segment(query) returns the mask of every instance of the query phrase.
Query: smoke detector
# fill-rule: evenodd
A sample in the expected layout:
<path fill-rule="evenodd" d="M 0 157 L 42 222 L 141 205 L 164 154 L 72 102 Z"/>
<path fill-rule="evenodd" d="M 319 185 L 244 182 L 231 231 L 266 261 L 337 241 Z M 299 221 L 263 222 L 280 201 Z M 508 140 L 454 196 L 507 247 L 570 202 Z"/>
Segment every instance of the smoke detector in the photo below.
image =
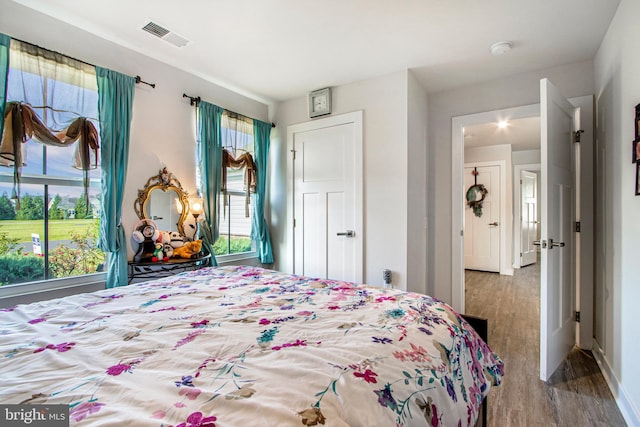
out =
<path fill-rule="evenodd" d="M 511 50 L 512 46 L 512 43 L 508 41 L 502 41 L 494 43 L 490 47 L 490 52 L 495 56 L 502 55 L 507 53 Z"/>
<path fill-rule="evenodd" d="M 177 47 L 182 47 L 186 46 L 190 42 L 187 39 L 152 21 L 151 21 L 141 28 L 141 29 Z"/>

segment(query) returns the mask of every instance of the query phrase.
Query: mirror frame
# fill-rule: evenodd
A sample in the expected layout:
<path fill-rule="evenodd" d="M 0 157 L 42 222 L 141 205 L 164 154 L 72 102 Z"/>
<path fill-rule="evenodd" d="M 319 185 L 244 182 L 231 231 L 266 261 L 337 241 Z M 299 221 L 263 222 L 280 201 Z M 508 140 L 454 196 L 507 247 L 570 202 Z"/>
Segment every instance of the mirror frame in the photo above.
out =
<path fill-rule="evenodd" d="M 152 191 L 160 189 L 165 193 L 170 190 L 175 191 L 182 206 L 182 211 L 179 219 L 176 225 L 179 233 L 185 237 L 184 222 L 188 216 L 189 210 L 188 193 L 183 189 L 181 184 L 177 178 L 164 167 L 159 171 L 158 175 L 153 176 L 148 179 L 143 189 L 138 189 L 138 196 L 134 203 L 134 209 L 139 219 L 146 219 L 146 208 Z"/>

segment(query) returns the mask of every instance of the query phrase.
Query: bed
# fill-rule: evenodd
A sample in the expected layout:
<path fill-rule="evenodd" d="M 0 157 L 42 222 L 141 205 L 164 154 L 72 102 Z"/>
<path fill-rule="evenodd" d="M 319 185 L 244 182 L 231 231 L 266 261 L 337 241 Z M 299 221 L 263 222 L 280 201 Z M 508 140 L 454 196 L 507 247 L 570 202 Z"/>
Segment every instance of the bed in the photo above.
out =
<path fill-rule="evenodd" d="M 428 296 L 395 290 L 285 274 L 254 267 L 234 266 L 198 270 L 139 284 L 10 308 L 0 311 L 0 402 L 6 404 L 68 404 L 71 425 L 212 427 L 239 426 L 474 426 L 484 397 L 502 380 L 503 363 L 462 317 L 445 304 Z"/>

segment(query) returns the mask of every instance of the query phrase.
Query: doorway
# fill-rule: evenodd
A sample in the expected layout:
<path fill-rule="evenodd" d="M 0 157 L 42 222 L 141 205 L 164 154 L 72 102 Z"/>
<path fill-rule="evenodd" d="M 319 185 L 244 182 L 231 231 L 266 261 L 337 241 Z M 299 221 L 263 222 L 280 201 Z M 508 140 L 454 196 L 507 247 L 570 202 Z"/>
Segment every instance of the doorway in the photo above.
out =
<path fill-rule="evenodd" d="M 584 349 L 591 349 L 593 342 L 593 252 L 593 160 L 594 134 L 593 130 L 594 116 L 592 94 L 569 99 L 572 104 L 580 108 L 582 120 L 580 127 L 583 131 L 579 145 L 580 163 L 577 167 L 578 181 L 581 187 L 579 192 L 580 196 L 577 208 L 581 215 L 575 219 L 581 223 L 575 226 L 581 226 L 581 231 L 576 241 L 579 263 L 575 274 L 580 278 L 576 301 L 576 310 L 580 312 L 580 322 L 577 326 L 577 344 Z M 451 256 L 452 300 L 453 307 L 463 313 L 465 312 L 464 275 L 464 191 L 463 187 L 464 141 L 464 131 L 465 127 L 501 120 L 505 118 L 521 118 L 539 116 L 540 112 L 539 104 L 530 105 L 462 116 L 452 118 L 452 252 Z M 514 258 L 515 253 L 509 257 Z"/>
<path fill-rule="evenodd" d="M 512 120 L 528 118 L 539 116 L 540 112 L 539 104 L 525 106 L 480 113 L 452 118 L 452 253 L 452 304 L 455 309 L 463 313 L 465 307 L 464 284 L 464 217 L 465 211 L 464 207 L 465 199 L 464 174 L 465 150 L 465 141 L 469 140 L 469 136 L 465 140 L 465 128 L 476 126 L 484 126 L 490 123 L 496 123 L 506 120 Z M 512 252 L 508 251 L 501 261 L 501 272 L 512 272 Z M 507 211 L 505 207 L 504 231 L 512 230 L 511 210 Z M 512 196 L 513 191 L 510 185 L 506 185 L 505 199 Z M 510 157 L 505 169 L 510 170 L 512 166 Z M 512 239 L 505 239 L 511 247 Z"/>
<path fill-rule="evenodd" d="M 514 219 L 516 217 L 514 235 L 514 268 L 521 268 L 538 262 L 539 251 L 533 243 L 535 241 L 540 240 L 540 206 L 539 199 L 541 183 L 540 175 L 541 171 L 541 163 L 529 164 L 514 165 L 514 182 L 520 183 L 514 187 Z"/>

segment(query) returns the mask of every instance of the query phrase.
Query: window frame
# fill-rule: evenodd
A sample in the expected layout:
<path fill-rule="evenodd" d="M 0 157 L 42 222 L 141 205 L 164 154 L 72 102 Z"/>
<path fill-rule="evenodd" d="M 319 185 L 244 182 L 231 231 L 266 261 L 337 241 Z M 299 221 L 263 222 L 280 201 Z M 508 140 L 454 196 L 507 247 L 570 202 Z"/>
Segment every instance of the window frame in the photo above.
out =
<path fill-rule="evenodd" d="M 258 257 L 257 241 L 251 238 L 251 228 L 249 236 L 251 240 L 251 251 L 229 254 L 230 253 L 218 255 L 213 253 L 219 264 L 230 263 L 241 260 L 256 258 Z M 218 237 L 225 236 L 229 239 L 230 234 L 228 232 L 222 233 L 220 227 L 221 211 L 223 208 L 223 204 L 219 204 L 216 221 L 218 228 Z M 246 191 L 228 190 L 225 192 L 220 191 L 220 195 L 224 197 L 228 195 L 246 197 Z M 200 163 L 199 154 L 197 154 L 196 157 L 197 170 L 196 174 L 198 185 L 198 194 L 201 194 L 200 181 L 201 174 L 200 169 Z M 220 127 L 230 131 L 234 131 L 234 129 L 223 125 L 224 120 L 221 120 Z M 196 140 L 196 153 L 199 153 L 199 149 L 200 140 Z M 250 194 L 251 200 L 250 202 L 253 208 L 254 198 Z M 253 158 L 255 154 L 253 148 L 250 152 Z M 224 110 L 223 115 L 228 114 L 227 110 Z M 233 169 L 228 168 L 227 173 Z M 227 148 L 223 146 L 222 149 L 224 150 Z M 255 136 L 252 132 L 252 137 L 256 137 Z"/>
<path fill-rule="evenodd" d="M 102 271 L 64 277 L 47 277 L 52 273 L 45 271 L 43 279 L 27 282 L 7 284 L 0 287 L 0 300 L 21 296 L 106 283 L 107 271 Z M 47 225 L 47 187 L 65 187 L 84 188 L 83 178 L 81 174 L 69 175 L 49 174 L 49 165 L 47 161 L 48 145 L 43 143 L 42 171 L 40 173 L 31 171 L 20 174 L 20 184 L 37 186 L 41 188 L 44 204 L 43 215 L 44 225 Z M 20 73 L 26 73 L 33 74 L 46 81 L 51 80 L 78 87 L 84 90 L 93 90 L 93 86 L 89 87 L 84 84 L 74 84 L 78 81 L 70 76 L 77 72 L 85 72 L 85 68 L 79 69 L 66 63 L 58 63 L 57 72 L 52 75 L 46 69 L 40 68 L 49 58 L 42 63 L 21 49 L 22 56 L 20 61 L 10 63 L 8 71 L 9 75 L 14 70 Z M 14 185 L 13 167 L 7 168 L 2 167 L 0 171 L 0 183 Z M 26 42 L 19 42 L 25 45 L 30 45 L 36 48 L 53 54 L 56 58 L 61 57 L 76 63 L 82 62 L 63 54 L 45 48 L 41 48 Z M 89 188 L 101 192 L 102 188 L 100 173 L 89 178 Z M 109 253 L 105 253 L 105 266 L 109 261 Z M 43 96 L 46 104 L 47 94 L 47 84 Z M 82 77 L 82 82 L 86 84 L 86 77 Z M 46 125 L 46 116 L 41 118 Z M 38 144 L 38 142 L 30 141 L 30 144 Z M 85 63 L 82 67 L 86 66 L 94 67 Z M 11 47 L 9 55 L 13 55 Z M 51 257 L 51 249 L 47 255 Z M 12 102 L 8 98 L 6 102 Z"/>

